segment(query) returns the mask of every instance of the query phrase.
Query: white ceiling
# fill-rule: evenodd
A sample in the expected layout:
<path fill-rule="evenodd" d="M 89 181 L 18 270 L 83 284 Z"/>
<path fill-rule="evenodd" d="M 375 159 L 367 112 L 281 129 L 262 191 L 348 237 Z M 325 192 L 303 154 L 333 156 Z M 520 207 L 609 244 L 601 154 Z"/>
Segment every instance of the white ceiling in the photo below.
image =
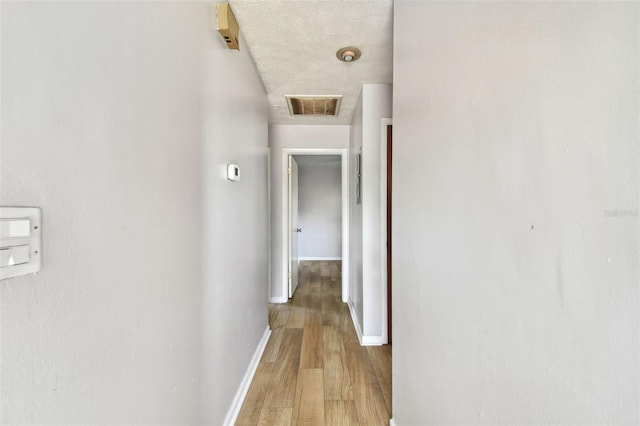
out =
<path fill-rule="evenodd" d="M 271 124 L 349 124 L 363 83 L 392 83 L 392 24 L 393 0 L 228 0 L 240 26 L 240 38 L 244 37 L 268 92 L 269 102 L 272 107 L 269 120 Z M 335 117 L 317 116 L 291 116 L 284 95 L 343 95 L 339 116 Z M 341 62 L 336 57 L 337 50 L 346 46 L 355 46 L 363 52 L 359 60 L 349 63 Z"/>

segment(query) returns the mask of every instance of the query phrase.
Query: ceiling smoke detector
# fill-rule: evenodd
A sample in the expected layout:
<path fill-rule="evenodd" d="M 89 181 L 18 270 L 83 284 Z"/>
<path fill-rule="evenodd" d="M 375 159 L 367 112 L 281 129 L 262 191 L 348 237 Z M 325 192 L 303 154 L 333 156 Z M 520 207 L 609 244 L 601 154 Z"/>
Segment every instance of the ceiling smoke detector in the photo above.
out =
<path fill-rule="evenodd" d="M 345 47 L 338 50 L 336 54 L 337 58 L 345 62 L 352 62 L 360 58 L 361 54 L 360 50 L 354 47 Z"/>

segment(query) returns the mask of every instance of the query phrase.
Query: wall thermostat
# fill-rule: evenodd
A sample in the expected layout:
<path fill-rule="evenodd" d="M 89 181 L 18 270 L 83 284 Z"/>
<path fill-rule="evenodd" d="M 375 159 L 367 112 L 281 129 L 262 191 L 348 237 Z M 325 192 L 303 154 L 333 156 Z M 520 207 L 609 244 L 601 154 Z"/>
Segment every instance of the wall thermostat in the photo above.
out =
<path fill-rule="evenodd" d="M 233 164 L 229 164 L 227 167 L 227 178 L 231 181 L 240 181 L 240 170 L 238 165 Z"/>

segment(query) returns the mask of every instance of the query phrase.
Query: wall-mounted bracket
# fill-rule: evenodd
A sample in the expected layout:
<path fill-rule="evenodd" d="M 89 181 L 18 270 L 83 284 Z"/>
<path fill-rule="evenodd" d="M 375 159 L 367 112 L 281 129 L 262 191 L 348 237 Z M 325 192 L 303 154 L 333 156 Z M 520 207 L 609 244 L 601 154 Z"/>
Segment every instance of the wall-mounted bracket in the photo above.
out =
<path fill-rule="evenodd" d="M 218 3 L 216 6 L 216 13 L 217 29 L 223 38 L 229 49 L 239 50 L 239 27 L 232 11 L 228 3 Z"/>

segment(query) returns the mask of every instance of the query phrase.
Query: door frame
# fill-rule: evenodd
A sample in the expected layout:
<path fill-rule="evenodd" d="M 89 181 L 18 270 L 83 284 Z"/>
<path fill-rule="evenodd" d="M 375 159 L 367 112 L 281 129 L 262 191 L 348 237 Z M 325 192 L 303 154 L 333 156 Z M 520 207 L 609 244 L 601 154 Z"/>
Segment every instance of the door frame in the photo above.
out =
<path fill-rule="evenodd" d="M 287 275 L 288 288 L 287 295 L 287 299 L 292 298 L 298 286 L 298 277 L 294 278 L 289 276 L 289 268 L 293 269 L 292 243 L 293 239 L 293 225 L 297 228 L 297 222 L 293 224 L 291 218 L 292 214 L 294 211 L 291 195 L 293 192 L 293 166 L 295 163 L 296 175 L 295 183 L 296 191 L 296 202 L 299 206 L 298 199 L 299 179 L 299 170 L 297 162 L 293 155 L 287 155 L 287 167 L 292 169 L 291 173 L 288 172 L 287 178 L 288 222 L 289 230 L 288 234 Z M 298 240 L 298 252 L 296 253 L 299 265 L 299 238 L 296 228 L 296 237 Z M 297 217 L 298 215 L 298 206 L 295 210 Z M 298 265 L 296 265 L 296 273 L 298 270 Z M 295 281 L 295 289 L 293 284 Z"/>
<path fill-rule="evenodd" d="M 388 316 L 387 277 L 387 125 L 393 125 L 393 118 L 381 118 L 380 169 L 380 219 L 380 224 L 381 228 L 380 237 L 381 261 L 380 263 L 381 271 L 382 295 L 381 299 L 382 335 L 382 344 L 388 343 L 388 328 L 389 320 Z"/>
<path fill-rule="evenodd" d="M 288 186 L 288 155 L 341 155 L 341 187 L 342 211 L 342 302 L 347 303 L 349 295 L 349 216 L 348 153 L 348 149 L 344 148 L 282 148 L 282 219 L 282 283 L 283 294 L 288 296 L 289 244 L 288 236 L 291 231 L 290 226 L 288 206 L 289 201 Z"/>

